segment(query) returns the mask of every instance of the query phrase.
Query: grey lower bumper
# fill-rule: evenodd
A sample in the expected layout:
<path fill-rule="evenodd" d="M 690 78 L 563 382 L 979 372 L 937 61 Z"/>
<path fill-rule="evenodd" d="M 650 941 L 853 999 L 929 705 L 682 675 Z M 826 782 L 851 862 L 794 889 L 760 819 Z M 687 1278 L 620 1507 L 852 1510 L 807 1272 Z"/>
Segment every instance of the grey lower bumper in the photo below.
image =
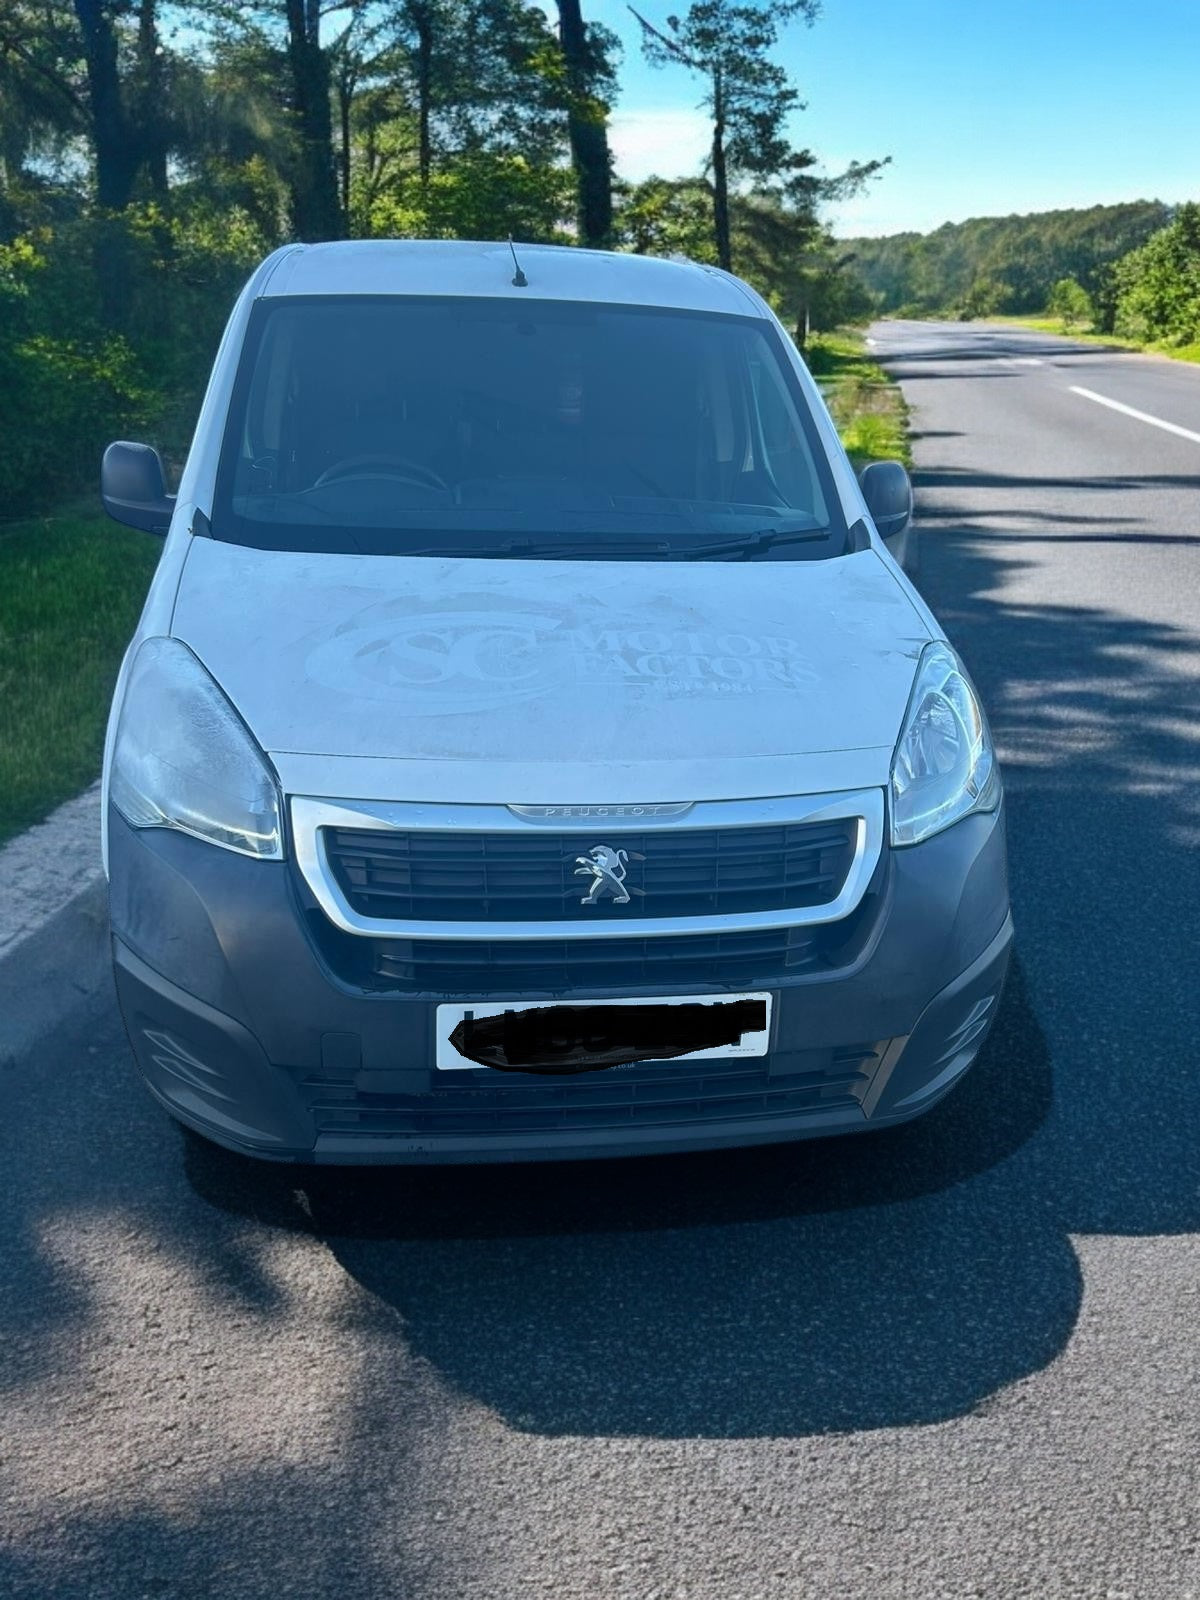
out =
<path fill-rule="evenodd" d="M 777 997 L 771 1054 L 754 1064 L 715 1061 L 586 1074 L 569 1081 L 490 1072 L 437 1074 L 433 1059 L 435 996 L 361 992 L 331 973 L 308 933 L 291 874 L 284 864 L 252 862 L 163 829 L 135 833 L 116 814 L 110 817 L 111 905 L 117 991 L 135 1055 L 152 1092 L 176 1118 L 231 1148 L 267 1158 L 352 1164 L 513 1161 L 643 1154 L 774 1142 L 888 1126 L 918 1115 L 945 1094 L 974 1058 L 996 1013 L 1011 946 L 1002 815 L 970 817 L 934 840 L 890 856 L 873 926 L 851 969 L 831 974 L 762 981 Z"/>

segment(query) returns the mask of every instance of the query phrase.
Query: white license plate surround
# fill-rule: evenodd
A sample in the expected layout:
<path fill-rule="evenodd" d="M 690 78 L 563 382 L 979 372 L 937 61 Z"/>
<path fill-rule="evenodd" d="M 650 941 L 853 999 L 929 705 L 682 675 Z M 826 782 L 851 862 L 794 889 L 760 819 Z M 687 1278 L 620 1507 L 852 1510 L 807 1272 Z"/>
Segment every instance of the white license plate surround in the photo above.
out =
<path fill-rule="evenodd" d="M 759 999 L 766 1004 L 765 1027 L 743 1035 L 736 1045 L 703 1049 L 656 1061 L 665 1069 L 703 1059 L 761 1057 L 768 1053 L 774 998 L 768 991 L 731 992 L 608 999 L 509 1000 L 468 1003 L 439 1004 L 436 1008 L 435 1030 L 436 1044 L 435 1064 L 438 1071 L 468 1070 L 477 1071 L 495 1070 L 461 1055 L 450 1042 L 450 1033 L 469 1014 L 476 1018 L 486 1018 L 508 1012 L 566 1006 L 592 1007 L 729 1003 Z M 654 1063 L 655 1058 L 646 1058 L 645 1062 L 632 1063 L 638 1065 Z"/>

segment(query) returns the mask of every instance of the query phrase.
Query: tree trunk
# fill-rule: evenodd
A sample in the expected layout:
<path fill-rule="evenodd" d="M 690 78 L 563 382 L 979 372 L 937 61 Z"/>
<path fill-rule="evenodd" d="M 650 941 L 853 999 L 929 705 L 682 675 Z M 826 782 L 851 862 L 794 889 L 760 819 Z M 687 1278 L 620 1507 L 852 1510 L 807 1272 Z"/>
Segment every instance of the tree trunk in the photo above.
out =
<path fill-rule="evenodd" d="M 417 37 L 417 67 L 416 72 L 418 103 L 418 169 L 421 184 L 427 186 L 431 171 L 431 140 L 430 125 L 433 67 L 433 33 L 432 16 L 428 7 L 420 5 L 413 7 L 413 19 Z"/>
<path fill-rule="evenodd" d="M 127 120 L 121 94 L 117 39 L 110 14 L 105 9 L 104 0 L 73 0 L 82 37 L 88 85 L 88 103 L 91 139 L 95 157 L 97 202 L 103 209 L 122 210 L 129 202 L 139 161 L 138 150 Z"/>
<path fill-rule="evenodd" d="M 337 85 L 340 131 L 340 152 L 341 196 L 344 236 L 349 238 L 351 234 L 351 112 L 354 88 L 353 74 L 347 66 L 339 73 Z"/>
<path fill-rule="evenodd" d="M 723 80 L 719 66 L 713 72 L 713 129 L 712 156 L 714 234 L 719 264 L 725 271 L 732 271 L 732 264 L 726 159 L 724 142 L 725 132 L 725 113 Z"/>
<path fill-rule="evenodd" d="M 168 139 L 161 48 L 156 15 L 157 0 L 140 0 L 138 19 L 138 77 L 137 118 L 141 151 L 151 192 L 158 201 L 165 202 L 168 196 Z"/>
<path fill-rule="evenodd" d="M 291 99 L 299 145 L 298 157 L 290 185 L 293 223 L 297 237 L 309 243 L 338 238 L 341 230 L 332 140 L 329 61 L 319 42 L 319 0 L 285 0 L 289 34 L 288 57 L 291 79 Z"/>
<path fill-rule="evenodd" d="M 608 248 L 611 244 L 613 215 L 611 162 L 607 136 L 606 112 L 591 93 L 591 66 L 586 32 L 579 0 L 557 0 L 560 25 L 560 38 L 566 70 L 568 93 L 568 135 L 576 178 L 578 223 L 581 244 L 594 248 Z"/>
<path fill-rule="evenodd" d="M 130 201 L 139 158 L 121 94 L 117 40 L 112 17 L 102 0 L 73 0 L 82 38 L 88 87 L 87 114 L 95 165 L 95 194 L 99 211 L 92 239 L 92 261 L 102 319 L 108 327 L 121 329 L 129 319 L 128 270 L 129 240 L 120 214 Z"/>

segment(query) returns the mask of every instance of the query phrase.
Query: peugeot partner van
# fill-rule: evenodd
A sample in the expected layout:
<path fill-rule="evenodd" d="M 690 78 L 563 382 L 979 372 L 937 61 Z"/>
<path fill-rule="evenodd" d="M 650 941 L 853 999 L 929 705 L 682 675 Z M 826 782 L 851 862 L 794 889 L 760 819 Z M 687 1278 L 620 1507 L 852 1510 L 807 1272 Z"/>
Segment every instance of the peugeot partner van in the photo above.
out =
<path fill-rule="evenodd" d="M 444 242 L 357 242 L 283 248 L 258 268 L 231 312 L 176 497 L 153 449 L 121 442 L 105 453 L 101 490 L 110 515 L 166 539 L 115 693 L 104 764 L 104 828 L 117 992 L 134 1053 L 150 1090 L 174 1117 L 206 1137 L 256 1156 L 303 1162 L 475 1162 L 619 1155 L 753 1144 L 890 1127 L 931 1107 L 969 1067 L 995 1015 L 1011 944 L 1001 779 L 983 711 L 963 665 L 895 559 L 913 504 L 904 467 L 880 462 L 856 479 L 803 361 L 764 300 L 732 275 L 690 262 L 561 248 Z"/>

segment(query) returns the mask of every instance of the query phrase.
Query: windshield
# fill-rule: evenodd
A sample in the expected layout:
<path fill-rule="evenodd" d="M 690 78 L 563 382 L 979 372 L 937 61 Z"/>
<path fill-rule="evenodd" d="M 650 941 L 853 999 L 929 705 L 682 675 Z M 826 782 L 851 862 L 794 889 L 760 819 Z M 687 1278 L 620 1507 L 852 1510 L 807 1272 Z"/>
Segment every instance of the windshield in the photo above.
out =
<path fill-rule="evenodd" d="M 215 537 L 265 548 L 372 553 L 672 559 L 705 555 L 808 559 L 844 553 L 847 532 L 807 405 L 774 329 L 761 319 L 602 304 L 395 296 L 309 297 L 261 301 L 252 319 L 234 393 L 212 521 Z"/>

